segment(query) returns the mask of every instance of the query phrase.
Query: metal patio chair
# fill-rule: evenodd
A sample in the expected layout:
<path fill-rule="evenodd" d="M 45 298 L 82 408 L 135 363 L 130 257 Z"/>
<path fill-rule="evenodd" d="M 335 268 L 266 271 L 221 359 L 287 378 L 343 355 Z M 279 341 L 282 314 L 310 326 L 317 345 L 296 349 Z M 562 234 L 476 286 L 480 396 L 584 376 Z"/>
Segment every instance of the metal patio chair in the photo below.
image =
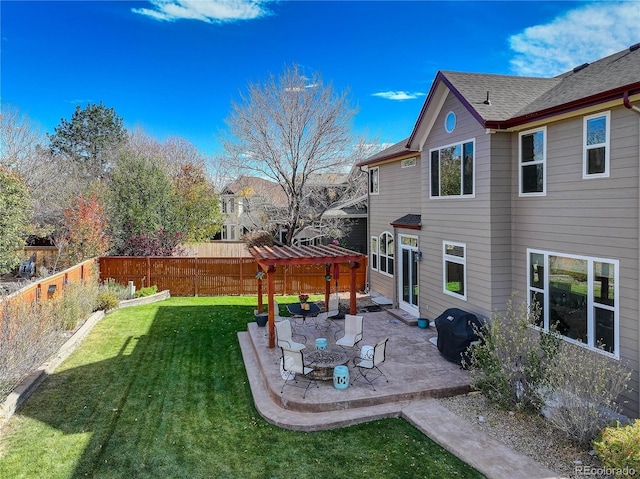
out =
<path fill-rule="evenodd" d="M 388 379 L 386 376 L 378 367 L 386 360 L 386 348 L 389 337 L 375 344 L 372 358 L 368 357 L 357 357 L 353 359 L 353 363 L 355 370 L 354 376 L 351 383 L 352 385 L 358 380 L 364 380 L 375 390 L 373 383 L 375 380 L 382 376 L 388 383 Z"/>

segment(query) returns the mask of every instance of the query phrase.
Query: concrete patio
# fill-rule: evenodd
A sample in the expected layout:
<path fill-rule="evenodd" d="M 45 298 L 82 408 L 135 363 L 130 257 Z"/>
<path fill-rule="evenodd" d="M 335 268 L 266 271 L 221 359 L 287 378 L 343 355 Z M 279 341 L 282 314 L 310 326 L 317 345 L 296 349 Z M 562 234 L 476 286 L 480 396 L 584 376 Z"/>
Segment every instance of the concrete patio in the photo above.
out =
<path fill-rule="evenodd" d="M 283 428 L 302 431 L 313 431 L 338 428 L 388 417 L 402 417 L 443 447 L 491 479 L 545 479 L 558 478 L 556 474 L 485 434 L 441 405 L 435 398 L 461 394 L 470 390 L 470 377 L 468 372 L 443 358 L 434 343 L 437 332 L 433 327 L 422 329 L 415 326 L 415 319 L 398 312 L 384 311 L 361 313 L 364 317 L 364 338 L 358 346 L 371 345 L 388 337 L 387 358 L 381 368 L 388 378 L 388 384 L 382 377 L 375 381 L 375 391 L 366 383 L 359 381 L 344 390 L 334 389 L 332 381 L 316 381 L 319 387 L 311 386 L 303 399 L 304 388 L 287 387 L 280 393 L 284 381 L 280 374 L 279 360 L 281 352 L 279 348 L 268 349 L 268 329 L 249 322 L 247 331 L 238 335 L 256 409 L 266 421 Z M 330 346 L 334 342 L 335 326 L 327 330 L 318 329 L 311 323 L 296 327 L 296 332 L 304 334 L 308 351 L 315 350 L 315 337 L 327 338 Z M 351 361 L 349 367 L 352 379 L 355 372 Z M 342 326 L 345 321 L 336 321 Z"/>

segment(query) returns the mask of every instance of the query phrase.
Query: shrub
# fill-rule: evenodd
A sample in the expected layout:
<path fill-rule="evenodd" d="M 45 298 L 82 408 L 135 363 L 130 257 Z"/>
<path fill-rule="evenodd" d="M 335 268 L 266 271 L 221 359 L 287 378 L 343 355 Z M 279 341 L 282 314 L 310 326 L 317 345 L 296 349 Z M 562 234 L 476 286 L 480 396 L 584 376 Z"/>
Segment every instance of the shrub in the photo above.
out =
<path fill-rule="evenodd" d="M 143 288 L 140 289 L 135 292 L 135 298 L 146 297 L 157 293 L 157 286 L 156 285 L 152 286 Z"/>
<path fill-rule="evenodd" d="M 512 297 L 508 302 L 504 313 L 494 313 L 491 323 L 486 329 L 476 331 L 481 340 L 480 344 L 473 346 L 470 352 L 470 361 L 473 386 L 481 391 L 488 399 L 502 407 L 533 410 L 537 410 L 540 405 L 540 398 L 537 391 L 544 378 L 546 368 L 553 358 L 557 350 L 559 339 L 554 335 L 537 331 L 531 328 L 539 316 L 538 306 L 529 309 L 525 303 L 515 307 Z"/>
<path fill-rule="evenodd" d="M 64 329 L 69 330 L 75 329 L 79 322 L 86 319 L 96 308 L 98 293 L 98 287 L 97 280 L 88 280 L 81 282 L 73 282 L 65 286 L 62 294 L 54 300 L 54 313 Z"/>
<path fill-rule="evenodd" d="M 594 443 L 594 448 L 598 456 L 601 460 L 605 468 L 612 470 L 617 477 L 629 478 L 640 472 L 640 419 L 634 420 L 636 421 L 625 426 L 621 426 L 619 422 L 614 426 L 603 429 L 598 438 Z M 622 474 L 615 474 L 618 472 Z"/>
<path fill-rule="evenodd" d="M 114 309 L 118 307 L 120 301 L 116 295 L 116 294 L 111 291 L 107 290 L 101 290 L 98 294 L 97 301 L 96 310 L 101 310 L 108 311 Z"/>
<path fill-rule="evenodd" d="M 118 283 L 113 279 L 109 277 L 100 287 L 100 292 L 106 291 L 110 293 L 114 296 L 119 300 L 126 300 L 131 299 L 129 295 L 129 288 L 126 286 Z"/>
<path fill-rule="evenodd" d="M 568 438 L 581 445 L 588 445 L 602 428 L 618 417 L 620 406 L 616 399 L 626 390 L 631 374 L 630 370 L 618 361 L 605 355 L 568 342 L 563 342 L 552 364 L 547 368 L 543 391 L 549 391 L 544 396 L 545 403 L 544 412 L 550 422 L 556 427 L 565 433 Z"/>
<path fill-rule="evenodd" d="M 0 306 L 0 345 L 0 398 L 4 398 L 23 377 L 45 361 L 61 344 L 59 332 L 61 328 L 54 312 L 54 303 L 50 301 L 26 303 L 14 301 L 4 301 Z"/>
<path fill-rule="evenodd" d="M 0 303 L 0 399 L 5 397 L 21 379 L 48 359 L 66 339 L 67 335 L 61 334 L 64 330 L 74 330 L 79 323 L 87 318 L 95 308 L 98 293 L 97 272 L 93 272 L 90 279 L 65 285 L 60 296 L 50 300 L 27 302 L 9 299 Z"/>
<path fill-rule="evenodd" d="M 245 243 L 248 249 L 254 246 L 273 246 L 274 240 L 272 234 L 266 231 L 252 231 L 244 234 L 242 239 Z"/>

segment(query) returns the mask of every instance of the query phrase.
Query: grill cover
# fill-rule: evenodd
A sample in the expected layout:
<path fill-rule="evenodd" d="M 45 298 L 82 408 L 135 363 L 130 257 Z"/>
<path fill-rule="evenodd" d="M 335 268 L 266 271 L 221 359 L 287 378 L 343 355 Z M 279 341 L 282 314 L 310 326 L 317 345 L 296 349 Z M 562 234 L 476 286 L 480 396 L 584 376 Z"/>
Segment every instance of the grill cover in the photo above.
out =
<path fill-rule="evenodd" d="M 473 324 L 478 328 L 483 328 L 484 324 L 473 314 L 462 310 L 458 308 L 449 308 L 436 318 L 435 325 L 438 333 L 437 340 L 437 347 L 441 354 L 447 359 L 457 364 L 462 365 L 462 359 L 468 360 L 466 350 L 471 343 L 480 339 L 474 331 Z"/>

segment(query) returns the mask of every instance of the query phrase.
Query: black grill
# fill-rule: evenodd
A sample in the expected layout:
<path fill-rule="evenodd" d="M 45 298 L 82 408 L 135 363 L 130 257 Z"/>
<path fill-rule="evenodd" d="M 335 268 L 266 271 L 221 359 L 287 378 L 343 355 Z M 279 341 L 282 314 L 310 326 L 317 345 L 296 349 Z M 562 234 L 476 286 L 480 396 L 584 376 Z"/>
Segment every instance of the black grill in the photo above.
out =
<path fill-rule="evenodd" d="M 437 340 L 437 347 L 441 354 L 447 359 L 459 365 L 463 365 L 463 360 L 468 361 L 467 349 L 471 343 L 480 339 L 475 331 L 474 326 L 479 329 L 485 326 L 483 322 L 478 319 L 476 315 L 457 308 L 449 308 L 436 318 L 435 324 L 438 333 Z"/>

